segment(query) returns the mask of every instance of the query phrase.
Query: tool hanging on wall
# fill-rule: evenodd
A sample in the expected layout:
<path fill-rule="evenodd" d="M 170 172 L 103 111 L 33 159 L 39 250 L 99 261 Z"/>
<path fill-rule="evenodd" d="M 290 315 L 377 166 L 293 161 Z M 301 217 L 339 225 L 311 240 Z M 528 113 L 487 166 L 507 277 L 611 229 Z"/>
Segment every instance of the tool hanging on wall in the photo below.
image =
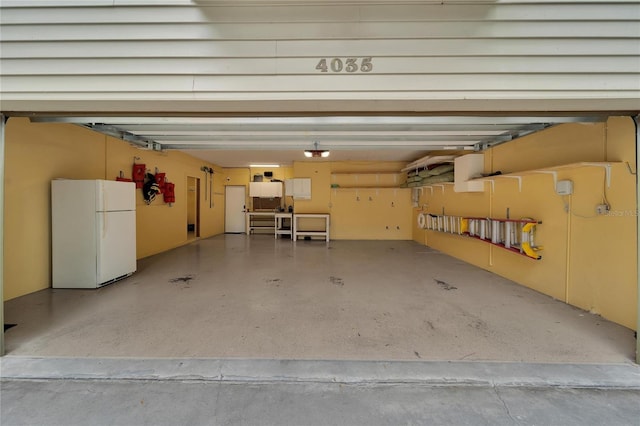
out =
<path fill-rule="evenodd" d="M 147 173 L 143 187 L 143 197 L 147 205 L 151 204 L 155 200 L 156 195 L 160 193 L 160 189 L 155 180 L 155 176 L 151 173 Z"/>
<path fill-rule="evenodd" d="M 523 219 L 519 220 L 452 216 L 421 213 L 418 217 L 418 224 L 422 229 L 460 235 L 464 235 L 484 241 L 494 245 L 536 260 L 543 258 L 537 252 L 544 248 L 535 245 L 534 238 L 537 225 L 542 223 L 532 219 Z"/>
<path fill-rule="evenodd" d="M 156 171 L 155 176 L 155 181 L 158 186 L 160 190 L 160 193 L 164 193 L 165 188 L 166 184 L 166 173 L 163 173 Z"/>
<path fill-rule="evenodd" d="M 213 192 L 213 179 L 214 169 L 210 167 L 206 166 L 202 166 L 201 169 L 205 174 L 205 200 L 209 199 L 209 207 L 212 208 L 213 206 L 213 198 L 212 200 Z M 208 198 L 206 197 L 208 192 Z"/>
<path fill-rule="evenodd" d="M 209 186 L 209 196 L 210 208 L 213 208 L 213 176 L 214 172 L 213 168 L 209 168 L 209 181 L 210 179 Z"/>
<path fill-rule="evenodd" d="M 170 205 L 175 202 L 175 184 L 170 182 L 165 182 L 164 190 L 163 194 L 164 202 L 170 204 Z"/>
<path fill-rule="evenodd" d="M 144 182 L 145 181 L 146 165 L 144 164 L 136 164 L 135 161 L 140 159 L 139 157 L 134 157 L 134 161 L 132 171 L 132 180 L 135 182 L 137 190 L 143 188 Z"/>
<path fill-rule="evenodd" d="M 208 182 L 207 178 L 208 174 L 208 167 L 206 166 L 202 166 L 200 170 L 204 172 L 205 174 L 205 200 L 207 200 L 207 196 L 208 188 L 207 189 Z"/>

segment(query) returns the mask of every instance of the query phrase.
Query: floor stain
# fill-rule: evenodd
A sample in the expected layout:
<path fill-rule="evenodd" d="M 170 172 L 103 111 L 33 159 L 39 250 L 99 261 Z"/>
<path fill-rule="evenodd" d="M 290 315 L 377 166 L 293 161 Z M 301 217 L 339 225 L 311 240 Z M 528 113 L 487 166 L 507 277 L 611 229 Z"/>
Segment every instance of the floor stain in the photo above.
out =
<path fill-rule="evenodd" d="M 433 280 L 443 289 L 447 291 L 453 290 L 457 290 L 457 287 L 451 285 L 444 281 L 443 281 L 435 279 Z"/>
<path fill-rule="evenodd" d="M 344 282 L 341 277 L 330 276 L 329 279 L 331 283 L 337 286 L 341 286 L 340 287 L 344 286 Z"/>
<path fill-rule="evenodd" d="M 185 276 L 179 277 L 171 279 L 169 282 L 174 283 L 181 282 L 186 283 L 195 278 L 191 275 L 187 275 Z"/>
<path fill-rule="evenodd" d="M 416 351 L 414 351 L 415 356 L 420 359 L 421 359 L 421 358 L 420 354 Z"/>
<path fill-rule="evenodd" d="M 480 331 L 486 331 L 488 328 L 486 322 L 478 318 L 474 318 L 469 324 L 468 322 L 468 326 Z"/>
<path fill-rule="evenodd" d="M 282 282 L 282 279 L 278 278 L 274 278 L 272 279 L 265 279 L 265 282 L 268 284 L 275 284 L 276 287 L 280 287 L 280 283 Z"/>
<path fill-rule="evenodd" d="M 427 326 L 432 330 L 435 330 L 435 328 L 432 322 L 430 321 L 426 321 Z"/>

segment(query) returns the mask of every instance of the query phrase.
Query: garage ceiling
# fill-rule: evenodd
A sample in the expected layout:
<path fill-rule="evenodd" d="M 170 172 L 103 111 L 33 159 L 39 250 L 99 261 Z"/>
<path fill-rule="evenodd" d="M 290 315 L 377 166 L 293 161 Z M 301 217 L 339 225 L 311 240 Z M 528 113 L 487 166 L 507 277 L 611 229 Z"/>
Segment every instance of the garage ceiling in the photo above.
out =
<path fill-rule="evenodd" d="M 316 142 L 318 148 L 331 151 L 330 161 L 412 161 L 434 152 L 448 151 L 453 152 L 480 150 L 490 146 L 510 141 L 557 124 L 572 122 L 600 122 L 604 117 L 589 116 L 577 117 L 545 117 L 537 116 L 515 117 L 461 116 L 377 116 L 277 116 L 211 117 L 35 117 L 31 121 L 73 123 L 118 138 L 145 149 L 158 150 L 179 150 L 223 167 L 244 167 L 254 164 L 274 164 L 289 165 L 296 161 L 306 160 L 302 152 L 306 149 L 313 149 Z"/>

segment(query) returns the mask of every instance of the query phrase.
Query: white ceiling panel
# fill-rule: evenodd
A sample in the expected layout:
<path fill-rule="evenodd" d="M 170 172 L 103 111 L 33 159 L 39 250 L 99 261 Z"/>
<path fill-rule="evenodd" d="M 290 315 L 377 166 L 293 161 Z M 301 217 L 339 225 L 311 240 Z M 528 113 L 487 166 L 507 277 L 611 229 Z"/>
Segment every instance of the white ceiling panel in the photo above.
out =
<path fill-rule="evenodd" d="M 303 154 L 303 150 L 316 148 L 331 151 L 329 161 L 413 161 L 432 152 L 455 152 L 479 150 L 515 139 L 560 123 L 602 121 L 604 117 L 556 117 L 534 116 L 512 117 L 464 116 L 335 116 L 287 116 L 279 117 L 257 116 L 233 117 L 165 117 L 53 116 L 32 117 L 33 122 L 73 123 L 126 141 L 144 149 L 182 151 L 224 167 L 243 167 L 257 163 L 291 164 L 295 161 L 308 161 Z"/>

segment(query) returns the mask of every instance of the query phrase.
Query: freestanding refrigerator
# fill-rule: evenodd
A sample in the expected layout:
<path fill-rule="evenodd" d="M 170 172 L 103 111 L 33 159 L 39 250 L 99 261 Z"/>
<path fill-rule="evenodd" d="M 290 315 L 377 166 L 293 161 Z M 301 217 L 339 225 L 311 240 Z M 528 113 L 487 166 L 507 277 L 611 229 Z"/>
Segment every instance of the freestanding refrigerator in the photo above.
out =
<path fill-rule="evenodd" d="M 136 208 L 135 186 L 133 182 L 108 181 L 104 180 L 71 180 L 60 179 L 52 181 L 52 288 L 96 288 L 129 276 L 136 271 Z"/>

